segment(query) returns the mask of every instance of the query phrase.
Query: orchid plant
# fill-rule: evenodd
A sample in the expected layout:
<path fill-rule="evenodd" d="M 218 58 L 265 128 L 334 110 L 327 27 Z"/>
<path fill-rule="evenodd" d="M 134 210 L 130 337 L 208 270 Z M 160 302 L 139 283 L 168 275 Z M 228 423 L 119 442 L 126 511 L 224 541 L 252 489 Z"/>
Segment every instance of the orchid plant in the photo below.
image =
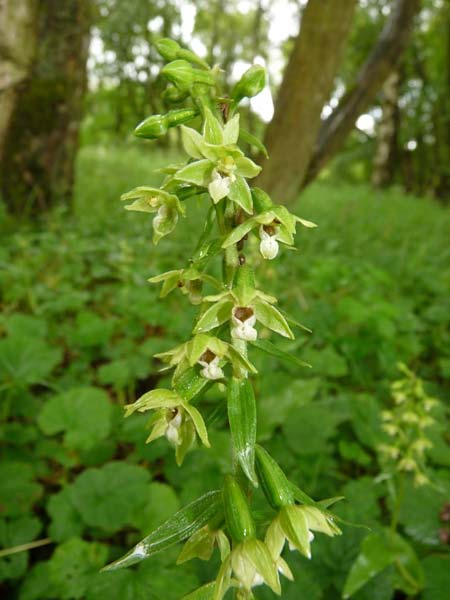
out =
<path fill-rule="evenodd" d="M 242 145 L 253 146 L 263 154 L 267 152 L 259 140 L 241 127 L 238 107 L 241 100 L 258 94 L 265 85 L 265 69 L 256 65 L 249 68 L 227 97 L 221 90 L 221 68 L 208 66 L 201 58 L 168 38 L 157 42 L 157 50 L 168 63 L 161 72 L 169 84 L 163 96 L 167 101 L 187 104 L 164 115 L 153 115 L 136 128 L 136 136 L 154 140 L 178 126 L 188 160 L 183 164 L 170 165 L 163 170 L 166 176 L 160 188 L 141 186 L 123 195 L 127 210 L 153 213 L 153 240 L 155 244 L 173 232 L 195 197 L 205 204 L 206 215 L 204 227 L 186 265 L 154 277 L 150 281 L 161 285 L 161 298 L 178 289 L 200 310 L 190 339 L 170 350 L 156 355 L 167 370 L 173 369 L 170 389 L 152 389 L 126 408 L 126 414 L 151 412 L 148 442 L 164 436 L 174 449 L 177 464 L 181 465 L 192 448 L 199 442 L 208 447 L 210 443 L 201 404 L 203 394 L 214 384 L 226 391 L 226 403 L 233 454 L 230 458 L 230 470 L 220 490 L 214 490 L 193 501 L 139 543 L 127 554 L 105 568 L 111 570 L 130 566 L 180 541 L 185 541 L 178 564 L 196 557 L 208 561 L 217 545 L 222 563 L 216 579 L 185 598 L 221 600 L 231 587 L 238 599 L 253 599 L 253 587 L 266 583 L 276 594 L 281 594 L 280 575 L 292 580 L 292 573 L 282 554 L 286 546 L 311 559 L 311 543 L 317 533 L 333 536 L 341 533 L 335 518 L 328 510 L 334 499 L 316 502 L 289 480 L 274 459 L 256 443 L 257 405 L 251 379 L 257 374 L 251 354 L 262 350 L 289 361 L 296 360 L 270 342 L 259 339 L 262 328 L 289 339 L 295 338 L 292 329 L 296 322 L 279 308 L 276 298 L 257 288 L 252 267 L 254 256 L 248 242 L 249 236 L 255 236 L 263 259 L 274 260 L 283 248 L 293 246 L 297 225 L 312 229 L 316 224 L 300 218 L 274 202 L 266 192 L 248 183 L 260 173 L 261 167 L 243 153 Z M 253 492 L 258 486 L 262 489 L 272 513 L 267 522 L 257 524 L 251 501 Z M 214 277 L 208 270 L 217 259 L 222 261 L 222 278 Z"/>

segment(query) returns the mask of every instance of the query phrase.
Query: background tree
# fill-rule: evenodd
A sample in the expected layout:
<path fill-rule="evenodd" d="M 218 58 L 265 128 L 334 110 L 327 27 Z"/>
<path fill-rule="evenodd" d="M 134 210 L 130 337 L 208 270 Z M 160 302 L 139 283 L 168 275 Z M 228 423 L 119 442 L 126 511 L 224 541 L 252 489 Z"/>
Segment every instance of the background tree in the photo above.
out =
<path fill-rule="evenodd" d="M 78 145 L 78 135 L 86 86 L 86 69 L 92 8 L 90 0 L 47 0 L 38 3 L 34 24 L 37 50 L 27 77 L 17 88 L 17 96 L 5 136 L 3 156 L 0 165 L 1 193 L 10 211 L 19 215 L 22 211 L 36 212 L 46 209 L 60 201 L 71 201 L 75 158 Z M 21 34 L 25 37 L 25 29 L 21 28 Z"/>

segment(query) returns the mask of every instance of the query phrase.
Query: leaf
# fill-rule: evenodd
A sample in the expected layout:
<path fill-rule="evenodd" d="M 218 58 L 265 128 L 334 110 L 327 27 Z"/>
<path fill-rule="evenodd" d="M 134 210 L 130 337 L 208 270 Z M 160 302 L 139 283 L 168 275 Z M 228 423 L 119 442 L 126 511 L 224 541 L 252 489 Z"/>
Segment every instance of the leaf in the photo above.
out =
<path fill-rule="evenodd" d="M 256 340 L 250 343 L 260 350 L 268 354 L 276 357 L 283 361 L 287 362 L 295 366 L 300 367 L 306 367 L 311 368 L 311 365 L 299 359 L 294 355 L 284 351 L 280 349 L 274 344 L 268 340 Z"/>
<path fill-rule="evenodd" d="M 256 299 L 254 302 L 254 307 L 256 318 L 262 325 L 287 338 L 294 339 L 294 336 L 286 320 L 280 312 L 273 306 L 260 300 Z"/>
<path fill-rule="evenodd" d="M 344 587 L 343 598 L 349 598 L 388 566 L 394 564 L 398 572 L 398 578 L 396 586 L 410 594 L 416 594 L 422 589 L 424 577 L 418 558 L 409 543 L 397 533 L 385 529 L 378 533 L 369 534 L 362 542 L 361 551 L 351 569 Z"/>
<path fill-rule="evenodd" d="M 54 346 L 53 347 L 41 340 L 19 335 L 14 335 L 0 340 L 0 384 L 6 383 L 9 386 L 24 387 L 30 385 L 40 383 L 44 383 L 47 378 L 61 359 L 61 353 L 60 349 Z"/>
<path fill-rule="evenodd" d="M 228 415 L 231 437 L 235 452 L 241 466 L 245 474 L 254 486 L 258 487 L 258 482 L 255 471 L 255 452 L 257 421 L 256 406 L 255 398 L 252 385 L 248 379 L 237 379 L 233 377 L 229 382 L 227 395 Z"/>
<path fill-rule="evenodd" d="M 197 499 L 176 513 L 156 530 L 146 537 L 124 556 L 105 567 L 103 571 L 111 571 L 128 567 L 137 563 L 189 537 L 210 521 L 219 515 L 222 509 L 222 491 L 212 491 Z"/>
<path fill-rule="evenodd" d="M 203 160 L 199 160 L 191 163 L 177 171 L 174 176 L 177 180 L 195 184 L 206 188 L 210 180 L 213 167 L 213 164 L 207 159 Z"/>
<path fill-rule="evenodd" d="M 182 600 L 212 600 L 213 598 L 216 584 L 215 580 L 211 582 L 206 584 L 194 591 L 183 597 Z"/>
<path fill-rule="evenodd" d="M 29 511 L 35 502 L 39 499 L 42 494 L 42 486 L 34 481 L 35 476 L 31 465 L 22 462 L 14 461 L 4 461 L 0 466 L 0 504 L 2 516 L 18 516 Z"/>
<path fill-rule="evenodd" d="M 65 541 L 73 537 L 80 537 L 84 528 L 82 520 L 79 513 L 75 508 L 71 501 L 69 487 L 65 487 L 58 493 L 51 496 L 46 507 L 47 512 L 51 519 L 51 523 L 49 527 L 49 535 L 52 540 L 59 542 Z"/>
<path fill-rule="evenodd" d="M 247 143 L 257 148 L 266 158 L 270 158 L 269 157 L 267 150 L 264 144 L 255 136 L 246 130 L 241 128 L 240 127 L 239 136 L 239 140 L 245 143 Z"/>
<path fill-rule="evenodd" d="M 450 588 L 450 558 L 448 554 L 446 555 L 427 556 L 422 562 L 425 574 L 425 586 L 423 592 L 423 600 L 447 600 L 448 595 L 448 591 Z"/>
<path fill-rule="evenodd" d="M 141 533 L 146 534 L 160 525 L 179 509 L 179 501 L 173 489 L 168 484 L 157 482 L 153 482 L 148 485 L 145 497 L 143 499 L 143 505 L 138 507 L 133 518 L 133 525 L 137 527 Z"/>
<path fill-rule="evenodd" d="M 107 394 L 101 389 L 86 386 L 74 388 L 62 394 L 53 397 L 47 401 L 38 417 L 39 428 L 47 435 L 53 435 L 64 431 L 64 443 L 70 448 L 81 450 L 87 450 L 108 436 L 111 429 L 112 407 Z"/>
<path fill-rule="evenodd" d="M 99 528 L 108 533 L 112 533 L 132 523 L 135 511 L 144 504 L 150 476 L 148 470 L 138 466 L 119 462 L 111 462 L 101 468 L 87 469 L 68 487 L 70 500 L 85 524 L 91 527 Z"/>
<path fill-rule="evenodd" d="M 240 206 L 243 210 L 249 214 L 251 214 L 253 209 L 253 203 L 251 194 L 250 189 L 245 179 L 241 176 L 237 176 L 234 182 L 231 183 L 229 192 L 228 197 L 234 202 Z"/>

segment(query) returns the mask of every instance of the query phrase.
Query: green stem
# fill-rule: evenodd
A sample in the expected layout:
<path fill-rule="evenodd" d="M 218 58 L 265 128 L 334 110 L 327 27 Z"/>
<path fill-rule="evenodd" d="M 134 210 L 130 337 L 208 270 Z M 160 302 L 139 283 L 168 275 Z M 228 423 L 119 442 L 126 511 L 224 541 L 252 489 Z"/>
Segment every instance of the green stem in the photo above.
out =
<path fill-rule="evenodd" d="M 404 476 L 399 474 L 398 479 L 398 485 L 396 488 L 394 485 L 395 495 L 394 501 L 395 502 L 393 511 L 391 517 L 391 526 L 390 524 L 391 531 L 396 532 L 398 526 L 399 516 L 404 494 Z"/>
<path fill-rule="evenodd" d="M 52 543 L 52 540 L 49 538 L 43 538 L 45 539 L 38 540 L 25 544 L 20 545 L 13 547 L 0 550 L 0 557 L 8 556 L 14 554 L 33 549 L 39 547 Z"/>

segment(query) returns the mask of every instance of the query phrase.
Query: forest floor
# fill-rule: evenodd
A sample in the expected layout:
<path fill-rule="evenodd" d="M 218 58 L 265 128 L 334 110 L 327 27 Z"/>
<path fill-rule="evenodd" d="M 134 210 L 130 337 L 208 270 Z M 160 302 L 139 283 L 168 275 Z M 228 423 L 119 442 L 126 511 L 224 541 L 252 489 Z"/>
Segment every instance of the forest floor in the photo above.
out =
<path fill-rule="evenodd" d="M 74 598 L 122 600 L 126 597 L 174 600 L 212 575 L 212 567 L 193 563 L 179 569 L 173 578 L 172 553 L 144 564 L 137 573 L 97 575 L 98 568 L 170 515 L 180 505 L 219 485 L 227 467 L 227 438 L 220 417 L 211 425 L 212 450 L 195 450 L 179 471 L 163 439 L 147 447 L 142 416 L 122 420 L 122 405 L 153 386 L 161 377 L 152 355 L 188 338 L 195 311 L 178 292 L 162 302 L 148 278 L 160 272 L 183 267 L 205 207 L 195 203 L 175 233 L 154 248 L 151 243 L 151 215 L 123 211 L 118 197 L 136 185 L 156 185 L 161 178 L 152 171 L 167 162 L 163 153 L 143 153 L 140 148 L 86 148 L 79 154 L 74 216 L 61 209 L 38 224 L 6 225 L 0 248 L 2 311 L 0 323 L 0 391 L 4 421 L 0 433 L 3 446 L 0 479 L 10 484 L 0 489 L 0 544 L 7 547 L 50 536 L 51 545 L 0 560 L 0 592 L 21 600 Z M 430 393 L 443 400 L 448 396 L 450 373 L 449 297 L 450 281 L 450 212 L 431 200 L 406 196 L 397 189 L 377 193 L 367 186 L 333 185 L 319 182 L 308 188 L 294 208 L 297 214 L 318 224 L 317 229 L 298 231 L 298 252 L 282 252 L 279 260 L 264 264 L 260 287 L 279 297 L 280 304 L 313 332 L 297 331 L 297 340 L 277 342 L 283 349 L 313 365 L 303 371 L 263 355 L 253 357 L 261 375 L 258 385 L 259 438 L 300 486 L 316 498 L 345 494 L 348 500 L 335 510 L 346 519 L 377 528 L 388 519 L 382 484 L 375 482 L 379 471 L 376 448 L 382 438 L 379 412 L 389 405 L 389 384 L 398 377 L 397 362 L 403 361 L 423 378 Z M 400 528 L 417 548 L 428 579 L 423 599 L 434 599 L 434 581 L 448 578 L 447 562 L 437 554 L 445 525 L 440 515 L 450 490 L 450 449 L 444 436 L 448 407 L 443 406 L 433 431 L 430 470 L 436 486 L 406 493 L 400 514 Z M 336 600 L 366 530 L 346 528 L 343 537 L 314 541 L 312 562 L 292 556 L 297 583 L 285 585 L 287 600 Z M 385 571 L 375 579 L 370 590 L 360 591 L 355 599 L 392 598 L 392 573 Z M 220 390 L 208 394 L 204 409 L 207 416 L 222 399 Z M 259 591 L 258 599 L 273 597 Z"/>

